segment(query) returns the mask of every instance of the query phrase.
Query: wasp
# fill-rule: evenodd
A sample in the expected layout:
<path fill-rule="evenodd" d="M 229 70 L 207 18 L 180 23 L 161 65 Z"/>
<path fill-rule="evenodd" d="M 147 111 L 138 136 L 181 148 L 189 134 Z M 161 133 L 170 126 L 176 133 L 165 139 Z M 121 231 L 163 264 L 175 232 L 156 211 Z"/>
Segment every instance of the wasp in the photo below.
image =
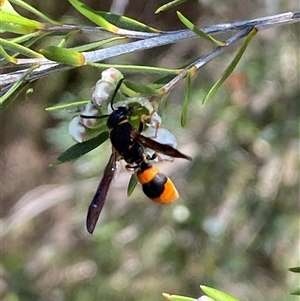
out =
<path fill-rule="evenodd" d="M 138 130 L 128 120 L 133 113 L 135 108 L 127 106 L 114 108 L 113 101 L 124 79 L 120 79 L 112 96 L 110 104 L 112 111 L 111 115 L 93 116 L 79 115 L 83 118 L 101 118 L 108 117 L 106 124 L 109 130 L 109 135 L 112 146 L 112 153 L 104 171 L 102 179 L 90 204 L 87 215 L 86 224 L 88 232 L 92 234 L 94 230 L 100 214 L 104 205 L 109 188 L 117 168 L 119 161 L 123 160 L 127 163 L 126 168 L 135 171 L 138 181 L 142 186 L 144 194 L 153 201 L 158 203 L 165 204 L 172 202 L 179 197 L 177 190 L 170 178 L 159 172 L 157 168 L 149 162 L 155 159 L 158 153 L 162 153 L 169 156 L 191 160 L 191 158 L 169 145 L 160 143 L 150 138 L 143 136 L 141 133 L 143 129 L 143 124 L 141 121 Z M 146 148 L 150 148 L 154 151 L 154 155 L 150 156 L 146 153 Z"/>

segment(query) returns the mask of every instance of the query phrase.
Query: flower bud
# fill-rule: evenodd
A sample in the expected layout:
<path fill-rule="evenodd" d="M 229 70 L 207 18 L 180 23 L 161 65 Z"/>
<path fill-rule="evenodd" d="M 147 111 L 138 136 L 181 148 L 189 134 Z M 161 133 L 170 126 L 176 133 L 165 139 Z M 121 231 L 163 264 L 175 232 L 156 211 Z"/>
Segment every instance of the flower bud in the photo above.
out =
<path fill-rule="evenodd" d="M 92 89 L 92 103 L 96 106 L 100 106 L 107 101 L 115 89 L 115 85 L 114 84 L 104 80 L 100 79 L 101 80 L 98 80 L 96 84 Z"/>
<path fill-rule="evenodd" d="M 108 82 L 117 84 L 120 80 L 121 79 L 123 78 L 123 74 L 118 70 L 114 68 L 110 68 L 105 70 L 101 73 L 101 79 Z"/>

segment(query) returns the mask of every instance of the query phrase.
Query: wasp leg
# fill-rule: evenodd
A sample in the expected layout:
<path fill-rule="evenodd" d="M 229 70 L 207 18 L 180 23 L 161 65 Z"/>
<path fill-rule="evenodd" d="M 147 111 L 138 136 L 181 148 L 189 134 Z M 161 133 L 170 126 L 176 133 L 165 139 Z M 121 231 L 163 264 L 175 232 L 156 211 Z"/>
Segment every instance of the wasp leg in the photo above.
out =
<path fill-rule="evenodd" d="M 142 131 L 143 127 L 143 124 L 147 123 L 148 120 L 152 121 L 151 120 L 152 115 L 157 111 L 153 110 L 150 114 L 151 115 L 142 115 L 141 117 L 141 121 L 140 125 L 139 130 L 141 129 Z M 156 139 L 157 137 L 158 130 L 160 126 L 160 122 L 156 120 L 154 121 L 155 125 L 155 132 L 153 136 L 147 138 Z M 142 132 L 141 130 L 140 133 Z"/>

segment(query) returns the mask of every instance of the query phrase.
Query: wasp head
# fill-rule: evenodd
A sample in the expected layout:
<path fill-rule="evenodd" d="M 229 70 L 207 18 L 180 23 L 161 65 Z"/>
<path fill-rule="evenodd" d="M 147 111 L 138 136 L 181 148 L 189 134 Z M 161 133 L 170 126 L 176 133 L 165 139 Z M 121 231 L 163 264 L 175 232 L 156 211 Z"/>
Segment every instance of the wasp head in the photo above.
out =
<path fill-rule="evenodd" d="M 131 116 L 133 112 L 133 108 L 131 107 L 120 107 L 118 108 L 112 112 L 107 121 L 107 127 L 111 129 L 111 128 L 115 128 L 117 126 L 122 122 L 127 121 L 130 116 Z"/>

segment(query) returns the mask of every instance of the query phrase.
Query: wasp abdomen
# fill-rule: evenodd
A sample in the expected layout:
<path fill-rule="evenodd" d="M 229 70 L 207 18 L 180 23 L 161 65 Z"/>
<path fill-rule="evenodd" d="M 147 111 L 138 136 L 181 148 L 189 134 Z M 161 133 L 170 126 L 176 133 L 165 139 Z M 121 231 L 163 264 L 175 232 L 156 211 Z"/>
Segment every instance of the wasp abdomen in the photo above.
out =
<path fill-rule="evenodd" d="M 138 172 L 137 173 L 138 181 L 142 184 L 142 188 L 145 195 L 153 201 L 159 203 L 163 204 L 167 204 L 172 202 L 178 198 L 178 193 L 176 188 L 173 183 L 165 174 L 159 173 L 157 168 L 149 164 L 143 162 Z"/>

